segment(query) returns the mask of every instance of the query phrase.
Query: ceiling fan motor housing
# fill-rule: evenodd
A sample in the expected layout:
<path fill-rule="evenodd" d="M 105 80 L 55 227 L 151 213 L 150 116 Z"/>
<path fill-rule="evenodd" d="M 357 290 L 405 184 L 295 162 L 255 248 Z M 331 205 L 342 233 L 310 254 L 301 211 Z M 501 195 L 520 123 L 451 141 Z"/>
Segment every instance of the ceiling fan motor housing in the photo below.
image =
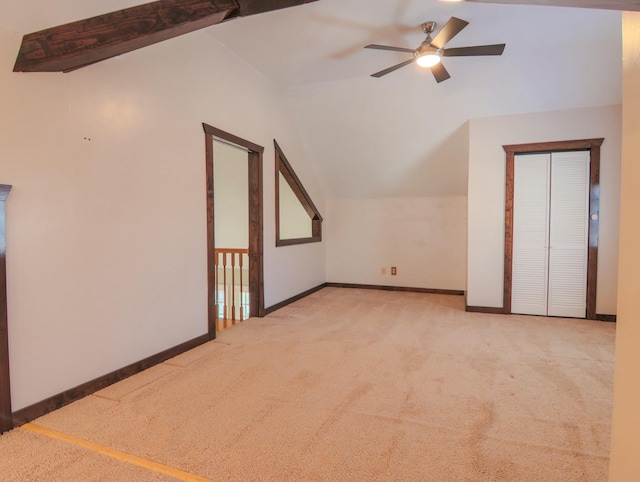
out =
<path fill-rule="evenodd" d="M 441 49 L 437 49 L 437 48 L 431 45 L 432 40 L 429 35 L 426 40 L 422 42 L 420 46 L 413 52 L 414 58 L 418 58 L 419 57 L 430 54 L 441 55 Z"/>

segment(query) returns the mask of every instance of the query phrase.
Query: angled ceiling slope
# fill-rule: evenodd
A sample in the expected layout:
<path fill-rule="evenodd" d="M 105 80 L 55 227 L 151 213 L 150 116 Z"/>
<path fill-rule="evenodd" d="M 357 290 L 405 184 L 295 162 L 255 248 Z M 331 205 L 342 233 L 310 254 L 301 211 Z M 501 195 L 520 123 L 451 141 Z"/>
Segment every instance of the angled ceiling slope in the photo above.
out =
<path fill-rule="evenodd" d="M 463 0 L 468 2 L 487 3 L 514 4 L 550 6 L 571 7 L 591 8 L 602 9 L 617 10 L 640 11 L 640 0 Z"/>
<path fill-rule="evenodd" d="M 310 3 L 317 0 L 160 0 L 152 2 L 24 35 L 14 68 L 14 72 L 67 72 L 178 36 L 234 18 L 258 14 L 274 10 Z M 465 0 L 471 2 L 543 5 L 611 9 L 616 10 L 640 10 L 640 0 Z"/>
<path fill-rule="evenodd" d="M 136 6 L 24 35 L 14 68 L 14 72 L 67 72 L 178 36 L 234 18 L 262 13 L 312 2 L 317 0 L 160 0 Z"/>

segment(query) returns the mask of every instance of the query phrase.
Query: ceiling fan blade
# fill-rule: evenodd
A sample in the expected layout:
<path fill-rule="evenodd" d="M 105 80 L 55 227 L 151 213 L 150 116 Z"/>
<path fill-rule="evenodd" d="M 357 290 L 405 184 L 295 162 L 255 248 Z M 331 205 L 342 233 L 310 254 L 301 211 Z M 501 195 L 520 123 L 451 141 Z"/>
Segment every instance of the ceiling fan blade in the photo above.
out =
<path fill-rule="evenodd" d="M 477 56 L 498 55 L 502 55 L 506 44 L 492 44 L 494 45 L 489 45 L 466 47 L 444 49 L 443 56 L 447 57 L 460 56 Z"/>
<path fill-rule="evenodd" d="M 446 80 L 450 78 L 450 75 L 442 63 L 442 61 L 431 68 L 431 70 L 437 82 L 439 83 Z"/>
<path fill-rule="evenodd" d="M 371 44 L 366 46 L 363 48 L 375 49 L 393 51 L 404 52 L 413 53 L 414 49 L 396 47 L 379 45 L 373 44 Z"/>
<path fill-rule="evenodd" d="M 446 43 L 447 43 L 470 23 L 466 21 L 455 17 L 451 17 L 448 22 L 444 25 L 431 43 L 431 45 L 439 49 L 440 48 L 444 47 Z"/>
<path fill-rule="evenodd" d="M 396 70 L 409 64 L 414 62 L 414 58 L 388 68 L 379 72 L 373 74 L 370 76 L 378 78 L 388 74 Z"/>

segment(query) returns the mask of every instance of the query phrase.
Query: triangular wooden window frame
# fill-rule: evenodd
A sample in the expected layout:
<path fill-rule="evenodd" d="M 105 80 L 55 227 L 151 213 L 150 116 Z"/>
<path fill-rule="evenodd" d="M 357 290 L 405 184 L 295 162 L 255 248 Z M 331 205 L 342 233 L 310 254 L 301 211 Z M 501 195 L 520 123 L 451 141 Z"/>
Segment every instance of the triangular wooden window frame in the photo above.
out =
<path fill-rule="evenodd" d="M 274 138 L 275 156 L 275 206 L 276 228 L 276 247 L 317 242 L 322 242 L 322 223 L 323 219 L 318 210 L 275 139 Z M 280 228 L 279 175 L 282 174 L 294 193 L 309 216 L 312 223 L 312 234 L 310 237 L 289 239 L 280 239 Z"/>

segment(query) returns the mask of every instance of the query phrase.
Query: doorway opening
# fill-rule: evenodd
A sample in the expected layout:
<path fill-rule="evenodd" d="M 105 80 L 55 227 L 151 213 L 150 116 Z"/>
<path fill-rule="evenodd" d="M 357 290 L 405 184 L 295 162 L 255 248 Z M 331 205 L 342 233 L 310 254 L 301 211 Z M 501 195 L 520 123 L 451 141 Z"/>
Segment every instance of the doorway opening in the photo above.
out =
<path fill-rule="evenodd" d="M 586 319 L 596 319 L 597 267 L 599 236 L 600 180 L 600 148 L 604 138 L 514 145 L 503 146 L 506 153 L 505 239 L 504 280 L 504 295 L 503 313 L 512 314 L 513 283 L 514 217 L 515 169 L 515 161 L 516 155 L 525 154 L 542 154 L 556 152 L 585 151 L 589 152 L 590 164 L 588 169 L 589 181 L 588 191 L 587 248 L 586 277 Z"/>
<path fill-rule="evenodd" d="M 262 160 L 264 148 L 260 146 L 204 123 L 206 148 L 207 233 L 208 321 L 208 333 L 210 339 L 215 339 L 217 331 L 247 317 L 264 317 L 263 208 Z M 246 208 L 235 206 L 249 215 L 244 219 L 249 225 L 236 230 L 236 240 L 221 233 L 216 233 L 216 171 L 220 176 L 223 171 L 214 169 L 217 158 L 223 164 L 223 157 L 231 157 L 231 163 L 246 159 L 247 168 L 242 171 L 246 177 L 245 202 L 241 202 Z M 243 237 L 246 238 L 246 247 L 217 245 L 227 240 L 233 244 L 245 244 Z M 218 185 L 220 206 L 226 205 L 229 210 L 228 201 L 222 201 L 222 188 Z M 229 219 L 228 212 L 218 211 L 218 217 Z M 227 196 L 233 196 L 233 189 L 225 189 Z"/>
<path fill-rule="evenodd" d="M 215 298 L 217 322 L 216 327 L 217 332 L 243 321 L 249 317 L 249 309 L 250 295 L 248 287 L 248 225 L 248 150 L 213 138 L 214 190 L 214 204 L 215 256 L 216 274 L 214 299 Z"/>

